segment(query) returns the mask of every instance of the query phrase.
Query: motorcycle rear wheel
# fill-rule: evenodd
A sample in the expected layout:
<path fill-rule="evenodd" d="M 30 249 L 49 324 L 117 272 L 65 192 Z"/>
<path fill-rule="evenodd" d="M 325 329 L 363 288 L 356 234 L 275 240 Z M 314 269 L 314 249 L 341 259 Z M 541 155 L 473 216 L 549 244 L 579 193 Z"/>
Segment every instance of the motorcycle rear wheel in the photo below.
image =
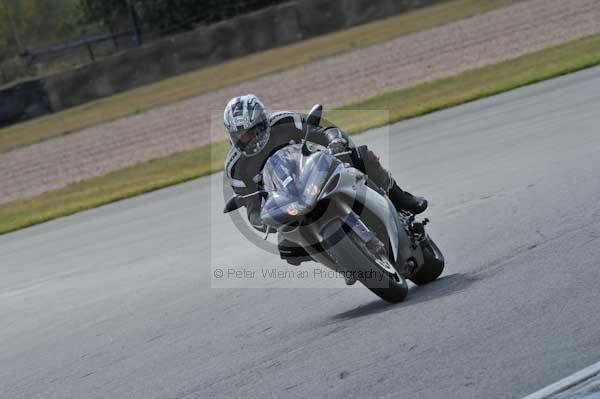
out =
<path fill-rule="evenodd" d="M 424 264 L 408 279 L 417 285 L 423 285 L 431 282 L 437 279 L 443 272 L 445 265 L 445 261 L 443 255 L 437 246 L 429 236 L 426 236 L 420 243 L 423 254 Z"/>

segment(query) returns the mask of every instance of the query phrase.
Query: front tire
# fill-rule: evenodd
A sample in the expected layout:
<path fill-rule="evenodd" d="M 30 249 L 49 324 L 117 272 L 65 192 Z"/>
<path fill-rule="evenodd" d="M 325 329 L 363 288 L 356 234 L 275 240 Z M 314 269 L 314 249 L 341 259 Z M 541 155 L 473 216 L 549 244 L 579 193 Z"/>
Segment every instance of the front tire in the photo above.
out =
<path fill-rule="evenodd" d="M 389 303 L 397 303 L 401 302 L 406 298 L 408 291 L 408 286 L 405 279 L 398 273 L 397 273 L 387 257 L 387 253 L 384 249 L 377 254 L 370 251 L 362 240 L 352 230 L 346 231 L 341 223 L 334 223 L 336 231 L 331 237 L 330 242 L 335 243 L 328 250 L 330 256 L 340 265 L 356 275 L 358 280 L 373 293 Z M 375 278 L 361 278 L 361 276 L 375 276 Z M 386 268 L 393 270 L 393 273 L 386 271 Z"/>
<path fill-rule="evenodd" d="M 374 253 L 368 249 L 365 243 L 351 230 L 348 235 L 350 239 L 362 253 L 364 257 L 368 259 L 368 265 L 365 263 L 367 270 L 376 270 L 375 274 L 384 278 L 382 279 L 358 279 L 362 284 L 377 296 L 386 301 L 392 303 L 400 303 L 405 299 L 408 293 L 408 286 L 405 279 L 397 272 L 393 275 L 382 271 L 382 263 L 393 270 L 395 270 L 388 257 L 383 246 L 382 247 L 383 250 L 378 253 Z"/>

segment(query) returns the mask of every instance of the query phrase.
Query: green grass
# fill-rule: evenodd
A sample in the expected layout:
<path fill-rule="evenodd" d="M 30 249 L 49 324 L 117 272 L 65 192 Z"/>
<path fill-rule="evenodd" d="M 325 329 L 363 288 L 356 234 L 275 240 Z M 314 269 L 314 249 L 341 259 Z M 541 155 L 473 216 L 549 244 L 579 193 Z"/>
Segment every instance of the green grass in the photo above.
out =
<path fill-rule="evenodd" d="M 497 64 L 464 72 L 456 76 L 424 83 L 402 90 L 386 93 L 361 102 L 344 106 L 335 110 L 327 117 L 341 126 L 349 126 L 350 132 L 357 132 L 429 113 L 531 84 L 600 64 L 600 35 L 595 35 L 529 54 Z M 380 113 L 364 113 L 359 120 L 352 118 L 348 110 L 389 110 L 389 117 L 382 118 Z M 334 113 L 343 111 L 343 118 L 337 118 Z"/>
<path fill-rule="evenodd" d="M 415 10 L 401 15 L 282 47 L 258 53 L 213 66 L 180 75 L 109 97 L 30 121 L 0 129 L 0 153 L 31 144 L 42 140 L 75 132 L 84 128 L 145 111 L 152 108 L 182 100 L 221 88 L 300 65 L 322 58 L 391 39 L 418 31 L 428 29 L 492 10 L 515 2 L 517 0 L 450 0 L 433 6 Z"/>
<path fill-rule="evenodd" d="M 374 97 L 366 101 L 348 105 L 326 113 L 325 117 L 352 133 L 431 112 L 509 90 L 536 82 L 600 64 L 600 34 L 533 53 L 512 60 L 466 72 L 453 77 L 442 79 Z M 137 165 L 55 191 L 50 192 L 31 198 L 0 205 L 0 234 L 15 230 L 160 188 L 195 178 L 221 170 L 228 145 L 224 141 Z M 382 112 L 348 112 L 353 110 L 373 110 Z"/>

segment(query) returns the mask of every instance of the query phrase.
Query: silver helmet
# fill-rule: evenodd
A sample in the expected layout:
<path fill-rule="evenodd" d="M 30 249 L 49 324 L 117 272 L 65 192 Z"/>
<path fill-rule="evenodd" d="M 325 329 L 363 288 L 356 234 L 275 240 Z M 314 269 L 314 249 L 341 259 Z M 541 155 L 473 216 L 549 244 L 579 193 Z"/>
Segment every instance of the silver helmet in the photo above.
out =
<path fill-rule="evenodd" d="M 253 93 L 248 95 L 232 98 L 227 105 L 224 112 L 224 125 L 228 131 L 231 143 L 245 155 L 250 156 L 257 154 L 265 147 L 269 137 L 269 129 L 266 112 L 263 104 Z"/>

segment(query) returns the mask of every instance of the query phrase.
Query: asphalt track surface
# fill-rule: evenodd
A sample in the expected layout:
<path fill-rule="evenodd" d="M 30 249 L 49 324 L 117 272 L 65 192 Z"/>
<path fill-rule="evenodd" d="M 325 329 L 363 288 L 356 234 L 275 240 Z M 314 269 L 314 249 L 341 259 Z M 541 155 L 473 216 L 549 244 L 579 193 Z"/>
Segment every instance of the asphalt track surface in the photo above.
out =
<path fill-rule="evenodd" d="M 247 242 L 222 211 L 221 175 L 215 175 L 0 237 L 0 398 L 303 398 L 317 397 L 519 398 L 600 360 L 600 69 L 592 69 L 367 133 L 360 137 L 388 160 L 393 173 L 408 189 L 431 198 L 429 231 L 447 256 L 447 268 L 442 279 L 426 287 L 412 288 L 405 303 L 388 306 L 364 288 L 345 288 L 341 281 L 326 281 L 337 288 L 273 288 L 286 283 L 264 280 L 268 288 L 242 288 L 256 283 L 245 278 L 231 282 L 235 289 L 215 289 L 212 274 L 219 267 L 250 265 L 296 270 Z M 300 268 L 315 269 L 314 263 Z"/>

